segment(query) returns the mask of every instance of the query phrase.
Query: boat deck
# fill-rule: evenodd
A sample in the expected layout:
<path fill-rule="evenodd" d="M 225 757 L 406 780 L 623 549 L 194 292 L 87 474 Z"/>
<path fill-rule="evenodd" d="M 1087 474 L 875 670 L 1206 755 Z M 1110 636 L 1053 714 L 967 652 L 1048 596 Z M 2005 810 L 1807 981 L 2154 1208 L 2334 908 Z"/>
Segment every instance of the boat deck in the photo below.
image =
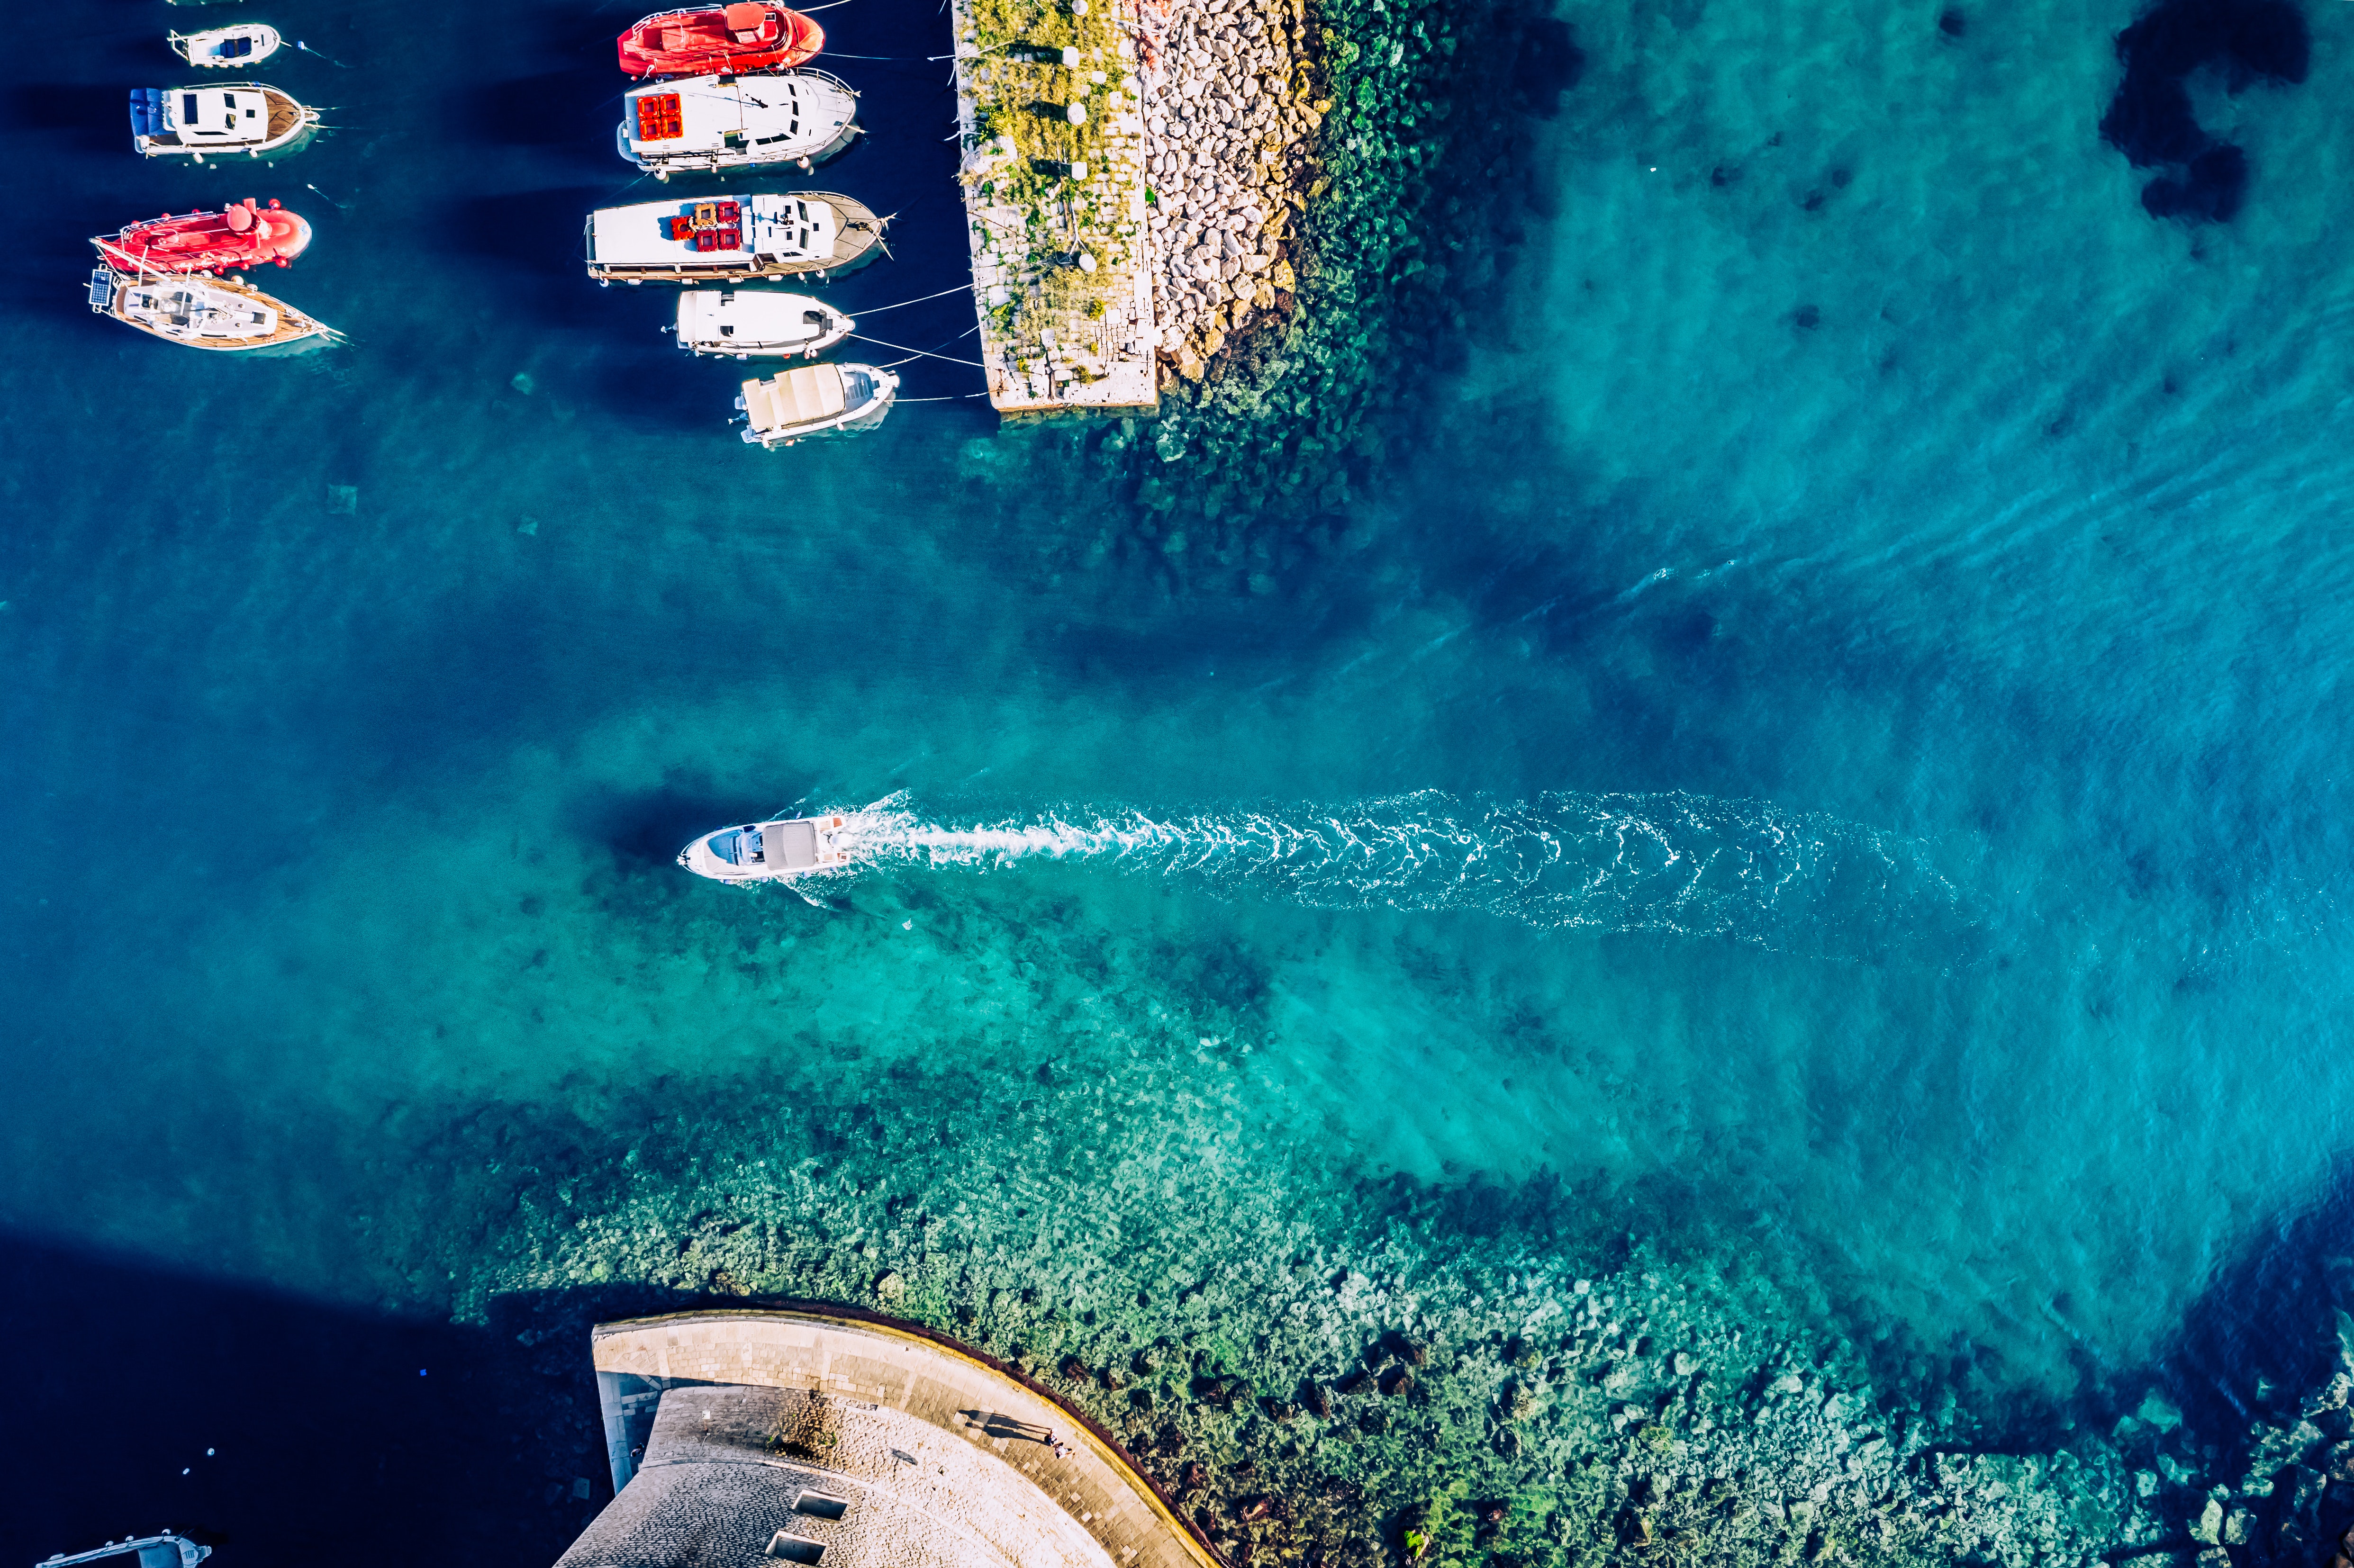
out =
<path fill-rule="evenodd" d="M 293 132 L 303 122 L 302 108 L 292 98 L 274 90 L 266 90 L 266 99 L 270 111 L 267 124 L 267 140 L 273 142 Z"/>

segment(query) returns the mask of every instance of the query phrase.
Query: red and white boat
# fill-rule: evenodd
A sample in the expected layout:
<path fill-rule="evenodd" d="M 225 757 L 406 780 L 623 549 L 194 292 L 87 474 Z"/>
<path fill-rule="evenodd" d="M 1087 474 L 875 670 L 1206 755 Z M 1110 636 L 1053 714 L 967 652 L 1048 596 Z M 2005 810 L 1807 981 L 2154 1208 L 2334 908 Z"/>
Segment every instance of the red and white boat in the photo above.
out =
<path fill-rule="evenodd" d="M 262 207 L 250 197 L 218 211 L 202 211 L 132 224 L 111 236 L 93 238 L 92 243 L 106 264 L 124 274 L 187 274 L 243 270 L 269 261 L 283 267 L 306 249 L 313 233 L 308 222 L 273 200 Z"/>
<path fill-rule="evenodd" d="M 621 34 L 617 41 L 620 68 L 631 77 L 649 78 L 760 71 L 798 67 L 819 55 L 824 44 L 822 29 L 809 16 L 764 0 L 741 0 L 723 6 L 671 11 L 647 16 Z"/>

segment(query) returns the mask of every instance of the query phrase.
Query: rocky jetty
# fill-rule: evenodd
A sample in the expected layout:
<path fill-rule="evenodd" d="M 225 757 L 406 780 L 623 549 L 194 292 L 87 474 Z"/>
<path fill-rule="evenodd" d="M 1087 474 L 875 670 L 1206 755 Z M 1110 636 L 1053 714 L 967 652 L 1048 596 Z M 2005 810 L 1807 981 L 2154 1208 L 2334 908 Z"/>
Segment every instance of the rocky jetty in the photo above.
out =
<path fill-rule="evenodd" d="M 1158 346 L 1164 366 L 1188 379 L 1200 379 L 1208 362 L 1262 314 L 1280 315 L 1292 308 L 1298 281 L 1284 250 L 1308 202 L 1312 169 L 1310 141 L 1331 102 L 1314 96 L 1302 0 L 1144 0 L 1145 151 Z"/>

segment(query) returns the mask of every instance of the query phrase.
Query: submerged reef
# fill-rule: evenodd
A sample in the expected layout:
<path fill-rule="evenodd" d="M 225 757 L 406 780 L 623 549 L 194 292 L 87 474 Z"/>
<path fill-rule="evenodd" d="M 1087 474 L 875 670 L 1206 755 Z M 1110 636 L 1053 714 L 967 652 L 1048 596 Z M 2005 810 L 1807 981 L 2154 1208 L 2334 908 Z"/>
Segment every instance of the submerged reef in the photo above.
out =
<path fill-rule="evenodd" d="M 2309 70 L 2310 37 L 2304 16 L 2290 0 L 2165 0 L 2117 35 L 2116 49 L 2126 73 L 2100 124 L 2100 135 L 2138 168 L 2164 168 L 2169 172 L 2144 186 L 2142 204 L 2154 216 L 2218 222 L 2231 221 L 2243 204 L 2250 168 L 2243 149 L 2217 140 L 2197 122 L 2188 84 L 2194 74 L 2209 65 L 2222 68 L 2234 95 L 2254 80 L 2301 83 Z"/>
<path fill-rule="evenodd" d="M 1532 192 L 1539 122 L 1576 82 L 1584 62 L 1567 26 L 1522 0 L 1349 0 L 1292 11 L 1243 5 L 1175 14 L 1162 59 L 1172 90 L 1156 106 L 1156 210 L 1172 254 L 1193 270 L 1163 282 L 1175 332 L 1161 344 L 1168 364 L 1158 421 L 1125 419 L 1087 440 L 1091 451 L 1140 508 L 1133 544 L 1160 552 L 1181 575 L 1252 574 L 1238 544 L 1263 516 L 1298 524 L 1331 512 L 1361 488 L 1384 447 L 1384 417 L 1418 402 L 1430 377 L 1461 365 L 1467 340 L 1511 266 Z M 1259 78 L 1225 82 L 1221 43 Z"/>

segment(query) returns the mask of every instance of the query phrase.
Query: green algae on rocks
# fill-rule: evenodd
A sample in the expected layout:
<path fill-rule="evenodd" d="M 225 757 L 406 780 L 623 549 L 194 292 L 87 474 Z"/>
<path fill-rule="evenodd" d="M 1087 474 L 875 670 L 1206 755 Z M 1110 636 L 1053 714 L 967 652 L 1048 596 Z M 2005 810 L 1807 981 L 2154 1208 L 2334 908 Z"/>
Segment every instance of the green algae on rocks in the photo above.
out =
<path fill-rule="evenodd" d="M 1565 27 L 1523 1 L 1333 0 L 1304 13 L 1315 129 L 1297 180 L 1305 208 L 1283 257 L 1292 282 L 1260 324 L 1224 347 L 1201 382 L 1166 376 L 1158 425 L 1126 422 L 1101 440 L 1097 451 L 1130 484 L 1143 507 L 1173 527 L 1194 524 L 1204 556 L 1228 548 L 1233 534 L 1264 513 L 1295 517 L 1337 507 L 1366 482 L 1391 435 L 1386 417 L 1410 405 L 1433 376 L 1455 368 L 1511 260 L 1511 241 L 1535 164 L 1532 125 L 1575 79 L 1578 58 Z"/>

